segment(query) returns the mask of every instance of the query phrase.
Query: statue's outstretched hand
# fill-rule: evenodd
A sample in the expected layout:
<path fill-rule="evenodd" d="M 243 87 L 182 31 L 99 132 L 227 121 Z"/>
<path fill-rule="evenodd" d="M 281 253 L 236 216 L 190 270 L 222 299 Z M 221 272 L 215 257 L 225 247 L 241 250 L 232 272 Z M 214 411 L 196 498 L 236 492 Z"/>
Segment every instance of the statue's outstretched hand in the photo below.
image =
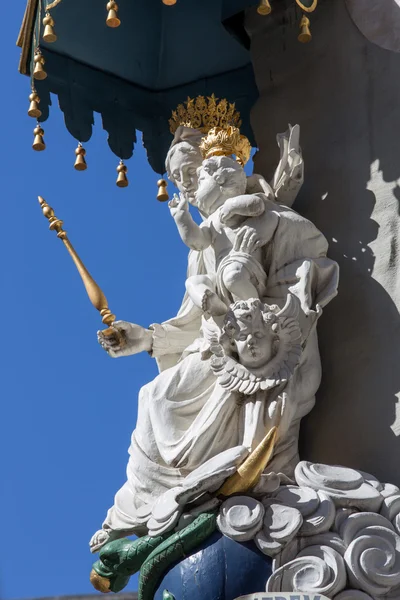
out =
<path fill-rule="evenodd" d="M 170 211 L 172 217 L 174 218 L 181 212 L 188 212 L 188 201 L 186 197 L 181 194 L 180 193 L 179 198 L 175 193 L 173 197 L 168 204 Z"/>
<path fill-rule="evenodd" d="M 97 335 L 99 343 L 108 354 L 113 358 L 135 354 L 144 351 L 151 351 L 152 347 L 152 331 L 135 324 L 123 321 L 115 321 L 112 326 L 116 334 L 106 335 L 102 331 L 98 331 Z"/>

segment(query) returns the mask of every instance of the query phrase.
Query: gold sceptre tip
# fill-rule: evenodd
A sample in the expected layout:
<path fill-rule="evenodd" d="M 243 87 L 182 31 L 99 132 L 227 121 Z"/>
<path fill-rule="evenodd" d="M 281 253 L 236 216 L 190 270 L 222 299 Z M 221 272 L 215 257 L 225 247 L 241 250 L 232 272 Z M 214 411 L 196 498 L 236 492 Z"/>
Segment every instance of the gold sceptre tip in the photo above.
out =
<path fill-rule="evenodd" d="M 217 496 L 222 496 L 227 497 L 239 493 L 245 492 L 255 486 L 264 470 L 269 462 L 273 453 L 278 428 L 274 425 L 259 444 L 238 468 L 238 470 L 226 480 L 222 486 L 216 493 Z"/>
<path fill-rule="evenodd" d="M 120 332 L 111 326 L 117 317 L 109 310 L 107 299 L 98 285 L 94 280 L 88 271 L 69 240 L 67 234 L 62 228 L 63 222 L 55 216 L 54 211 L 41 196 L 37 196 L 42 209 L 43 214 L 49 221 L 49 229 L 56 231 L 57 237 L 61 239 L 68 251 L 80 275 L 89 298 L 94 307 L 99 311 L 102 318 L 102 322 L 106 325 L 108 325 L 108 329 L 104 330 L 102 334 L 109 335 L 113 335 L 117 337 Z"/>

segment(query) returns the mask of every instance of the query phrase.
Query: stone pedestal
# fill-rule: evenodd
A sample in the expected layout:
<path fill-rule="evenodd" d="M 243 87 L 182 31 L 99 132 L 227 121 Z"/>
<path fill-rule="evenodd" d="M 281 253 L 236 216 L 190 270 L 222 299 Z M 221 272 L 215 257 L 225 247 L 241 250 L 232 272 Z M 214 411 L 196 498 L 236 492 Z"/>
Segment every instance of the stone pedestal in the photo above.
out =
<path fill-rule="evenodd" d="M 400 410 L 398 396 L 400 388 L 400 319 L 398 311 L 400 300 L 399 214 L 400 184 L 400 54 L 382 48 L 366 39 L 353 21 L 344 0 L 323 1 L 311 17 L 312 43 L 302 45 L 296 40 L 301 12 L 291 7 L 284 9 L 285 2 L 275 3 L 273 14 L 261 18 L 255 11 L 248 14 L 246 25 L 252 39 L 251 51 L 260 97 L 253 110 L 252 121 L 259 149 L 255 159 L 255 171 L 269 178 L 277 161 L 275 134 L 286 129 L 288 122 L 301 125 L 301 142 L 305 164 L 305 183 L 293 208 L 313 221 L 330 242 L 330 257 L 339 263 L 341 270 L 339 295 L 327 308 L 319 324 L 319 335 L 323 369 L 323 379 L 315 408 L 302 426 L 302 458 L 330 464 L 340 464 L 370 471 L 382 481 L 400 482 Z"/>

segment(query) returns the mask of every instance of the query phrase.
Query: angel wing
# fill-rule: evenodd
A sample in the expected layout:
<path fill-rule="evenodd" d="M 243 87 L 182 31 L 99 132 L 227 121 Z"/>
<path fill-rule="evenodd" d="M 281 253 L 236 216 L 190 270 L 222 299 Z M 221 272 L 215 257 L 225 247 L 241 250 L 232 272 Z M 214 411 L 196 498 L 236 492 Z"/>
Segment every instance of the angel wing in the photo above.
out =
<path fill-rule="evenodd" d="M 300 125 L 291 126 L 290 123 L 286 132 L 277 134 L 277 142 L 280 149 L 280 160 L 271 184 L 276 199 L 279 203 L 290 207 L 294 202 L 301 187 L 304 181 L 304 164 L 299 143 L 300 133 Z"/>
<path fill-rule="evenodd" d="M 279 318 L 286 317 L 290 317 L 295 319 L 298 317 L 300 304 L 298 298 L 289 292 L 284 307 L 275 314 Z"/>

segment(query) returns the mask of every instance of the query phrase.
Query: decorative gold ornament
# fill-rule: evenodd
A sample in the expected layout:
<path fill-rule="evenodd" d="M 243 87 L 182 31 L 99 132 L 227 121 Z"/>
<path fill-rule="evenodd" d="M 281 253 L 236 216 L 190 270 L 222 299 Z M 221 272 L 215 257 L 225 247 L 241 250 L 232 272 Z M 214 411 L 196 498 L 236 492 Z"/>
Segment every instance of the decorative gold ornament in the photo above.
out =
<path fill-rule="evenodd" d="M 270 14 L 272 10 L 271 6 L 268 0 L 260 0 L 259 4 L 257 8 L 257 13 L 264 16 Z"/>
<path fill-rule="evenodd" d="M 204 158 L 219 155 L 229 156 L 233 154 L 237 157 L 238 162 L 243 165 L 248 161 L 251 151 L 251 145 L 246 136 L 240 134 L 239 128 L 241 124 L 240 114 L 236 109 L 234 103 L 230 103 L 225 99 L 218 100 L 213 93 L 207 100 L 203 96 L 199 96 L 195 99 L 188 98 L 184 104 L 179 104 L 169 121 L 171 133 L 175 133 L 180 125 L 197 129 L 206 134 L 203 138 L 200 149 Z"/>
<path fill-rule="evenodd" d="M 90 581 L 93 587 L 98 591 L 104 593 L 109 593 L 110 591 L 110 581 L 108 578 L 101 576 L 93 569 L 92 568 L 90 575 Z"/>
<path fill-rule="evenodd" d="M 34 135 L 34 141 L 32 147 L 35 151 L 44 151 L 46 147 L 43 136 L 44 136 L 44 131 L 40 125 L 39 122 L 33 131 Z"/>
<path fill-rule="evenodd" d="M 302 43 L 307 43 L 311 41 L 312 37 L 310 29 L 310 20 L 304 15 L 303 14 L 300 24 L 300 33 L 298 36 L 298 41 Z"/>
<path fill-rule="evenodd" d="M 157 196 L 157 200 L 161 202 L 168 201 L 169 197 L 167 189 L 167 182 L 165 179 L 161 179 L 157 181 L 158 191 Z"/>
<path fill-rule="evenodd" d="M 38 106 L 40 102 L 40 98 L 37 93 L 36 90 L 32 89 L 32 91 L 30 95 L 29 94 L 29 99 L 30 103 L 28 111 L 28 116 L 35 118 L 39 118 L 40 117 L 42 113 Z"/>
<path fill-rule="evenodd" d="M 116 181 L 116 185 L 122 188 L 126 187 L 130 184 L 126 175 L 128 169 L 121 159 L 119 164 L 117 167 L 118 176 Z"/>
<path fill-rule="evenodd" d="M 75 151 L 76 159 L 74 164 L 74 168 L 79 171 L 83 171 L 87 169 L 87 164 L 85 159 L 86 151 L 83 147 L 81 143 L 79 142 L 78 146 Z"/>
<path fill-rule="evenodd" d="M 240 128 L 241 125 L 240 114 L 235 108 L 235 103 L 230 103 L 225 99 L 220 100 L 213 95 L 206 100 L 203 95 L 193 99 L 189 97 L 185 103 L 178 105 L 177 109 L 172 112 L 172 116 L 169 122 L 171 134 L 174 134 L 179 126 L 182 125 L 193 128 L 198 129 L 204 133 L 208 133 L 214 127 L 226 128 L 231 125 Z"/>
<path fill-rule="evenodd" d="M 40 50 L 37 50 L 34 57 L 34 63 L 35 65 L 33 73 L 33 78 L 37 80 L 43 80 L 47 78 L 47 74 L 45 70 L 44 69 L 45 59 L 41 53 Z"/>
<path fill-rule="evenodd" d="M 52 43 L 56 41 L 57 39 L 57 35 L 55 34 L 54 27 L 55 23 L 49 12 L 47 12 L 46 15 L 43 20 L 43 24 L 45 28 L 44 31 L 43 36 L 43 40 L 47 43 Z"/>
<path fill-rule="evenodd" d="M 203 137 L 199 147 L 204 160 L 213 156 L 228 156 L 235 155 L 238 161 L 243 167 L 250 158 L 251 150 L 251 146 L 247 137 L 240 134 L 240 131 L 237 127 L 229 126 L 227 128 L 215 127 L 210 130 L 207 135 Z"/>
<path fill-rule="evenodd" d="M 61 239 L 68 251 L 80 275 L 86 290 L 88 297 L 92 304 L 100 313 L 103 323 L 110 327 L 102 332 L 104 335 L 118 337 L 120 345 L 123 341 L 123 336 L 119 331 L 111 326 L 117 317 L 109 310 L 107 299 L 101 289 L 91 276 L 67 237 L 67 233 L 62 229 L 63 221 L 58 219 L 55 215 L 53 210 L 40 195 L 38 197 L 39 203 L 42 209 L 43 214 L 49 221 L 49 229 L 56 231 L 58 239 Z"/>
<path fill-rule="evenodd" d="M 255 449 L 238 468 L 238 470 L 226 480 L 222 486 L 215 495 L 227 497 L 237 493 L 243 493 L 250 489 L 256 485 L 269 462 L 272 456 L 275 444 L 277 433 L 277 427 L 272 427 L 265 437 Z"/>
<path fill-rule="evenodd" d="M 107 3 L 106 7 L 108 11 L 108 13 L 106 21 L 107 26 L 111 28 L 116 28 L 120 26 L 121 22 L 117 15 L 118 11 L 118 6 L 116 2 L 112 0 L 111 0 Z"/>
<path fill-rule="evenodd" d="M 296 0 L 296 2 L 301 9 L 305 12 L 312 12 L 317 8 L 318 0 L 313 0 L 313 1 L 310 6 L 308 6 L 301 1 L 303 0 Z"/>
<path fill-rule="evenodd" d="M 162 0 L 162 2 L 164 5 L 171 6 L 176 4 L 177 0 Z"/>

